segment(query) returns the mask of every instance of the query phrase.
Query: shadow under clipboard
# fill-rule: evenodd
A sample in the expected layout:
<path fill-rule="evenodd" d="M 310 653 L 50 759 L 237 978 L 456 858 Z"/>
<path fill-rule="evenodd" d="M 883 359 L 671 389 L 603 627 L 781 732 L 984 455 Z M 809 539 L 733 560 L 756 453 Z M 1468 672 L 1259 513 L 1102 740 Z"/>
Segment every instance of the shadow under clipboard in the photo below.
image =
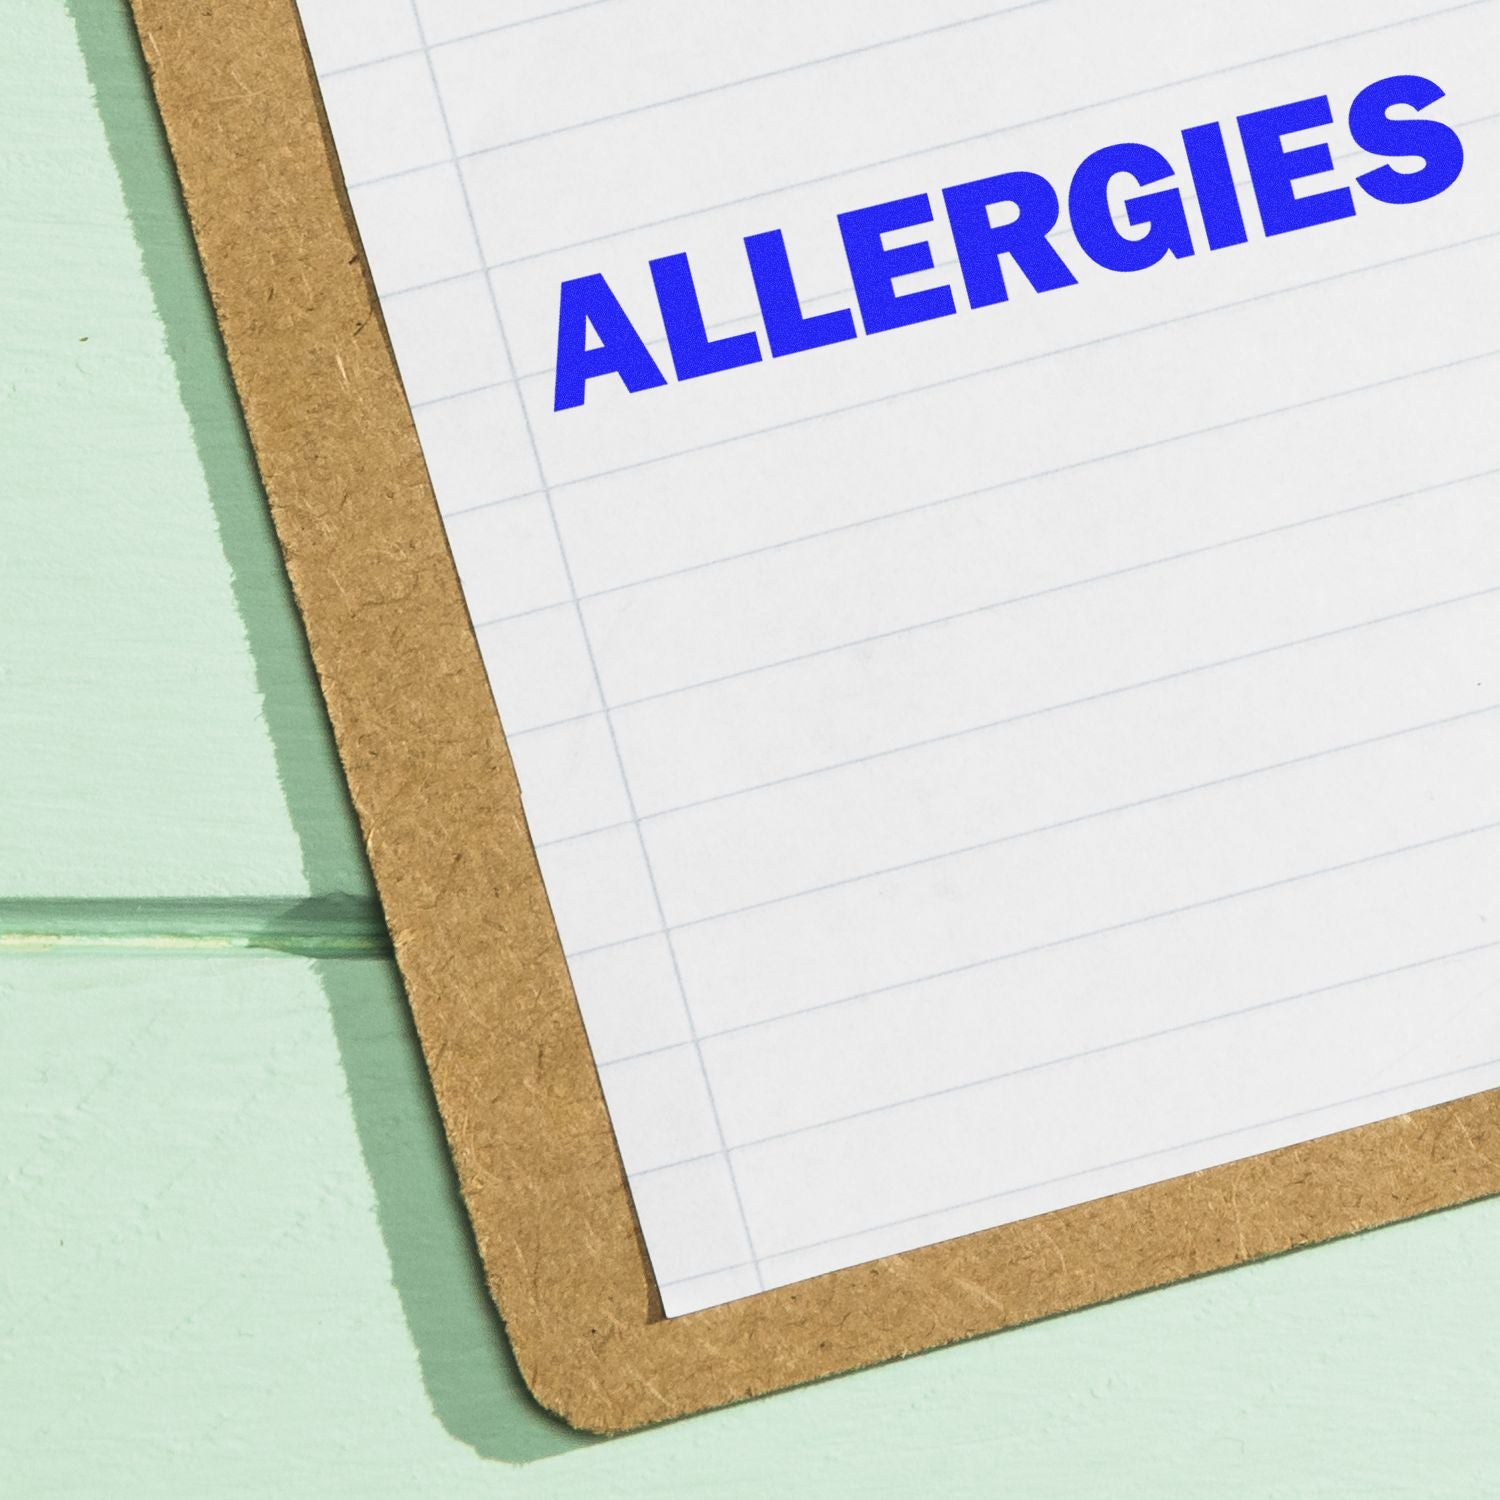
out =
<path fill-rule="evenodd" d="M 285 803 L 296 834 L 310 896 L 251 946 L 312 954 L 329 1010 L 392 1275 L 435 1415 L 450 1434 L 486 1458 L 520 1465 L 597 1443 L 540 1408 L 525 1387 L 486 1286 L 407 1005 L 389 947 L 316 682 L 135 33 L 124 0 L 66 0 L 213 505 L 237 609 L 250 649 Z M 356 932 L 345 956 L 330 956 L 324 925 L 335 935 Z"/>

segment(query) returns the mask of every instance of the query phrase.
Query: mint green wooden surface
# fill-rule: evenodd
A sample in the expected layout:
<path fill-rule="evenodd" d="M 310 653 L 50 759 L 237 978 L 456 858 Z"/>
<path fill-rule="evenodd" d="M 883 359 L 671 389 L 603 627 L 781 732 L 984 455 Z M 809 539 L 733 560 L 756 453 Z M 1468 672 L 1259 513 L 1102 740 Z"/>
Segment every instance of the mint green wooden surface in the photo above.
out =
<path fill-rule="evenodd" d="M 0 630 L 8 648 L 0 670 L 1 895 L 228 896 L 370 891 L 310 673 L 236 407 L 227 392 L 217 337 L 123 15 L 121 0 L 77 0 L 77 32 L 64 0 L 1 0 L 0 103 L 6 132 L 0 150 L 0 457 L 5 529 L 0 551 Z"/>
<path fill-rule="evenodd" d="M 614 1441 L 583 1441 L 535 1408 L 520 1388 L 475 1263 L 194 262 L 120 0 L 1 0 L 0 345 L 0 1290 L 0 1494 L 21 1496 L 1103 1496 L 1500 1496 L 1500 1204 L 1492 1202 Z"/>

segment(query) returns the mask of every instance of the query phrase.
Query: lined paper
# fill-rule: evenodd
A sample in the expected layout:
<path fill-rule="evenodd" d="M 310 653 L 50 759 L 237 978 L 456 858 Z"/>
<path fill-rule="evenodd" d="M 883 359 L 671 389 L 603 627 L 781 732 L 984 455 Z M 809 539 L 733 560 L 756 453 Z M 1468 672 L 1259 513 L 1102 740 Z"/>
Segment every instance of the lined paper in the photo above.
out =
<path fill-rule="evenodd" d="M 1500 1086 L 1500 82 L 1500 4 L 1386 0 L 1224 7 L 1072 0 L 726 4 L 726 0 L 299 0 L 333 135 L 491 683 L 664 1305 L 669 1316 Z M 1334 170 L 1298 192 L 1348 184 L 1375 165 L 1341 130 L 1350 99 L 1373 80 L 1410 72 L 1437 80 L 1467 160 L 1452 189 L 1416 206 L 1361 200 L 1355 217 L 1209 254 L 1182 171 L 1197 253 L 1134 275 L 1080 274 L 1077 285 L 952 316 L 630 396 L 617 379 L 591 381 L 583 408 L 552 411 L 559 285 L 601 272 L 670 370 L 647 263 L 685 250 L 713 336 L 760 328 L 742 238 L 782 228 L 809 315 L 853 304 L 839 212 L 1020 168 L 1063 184 L 1088 152 L 1114 141 L 1151 142 L 1182 170 L 1181 129 L 1219 119 L 1245 203 L 1248 168 L 1231 129 L 1237 114 L 1328 93 Z M 959 284 L 942 212 L 924 230 L 937 264 L 900 288 Z M 1071 266 L 1082 260 L 1065 217 L 1050 238 Z"/>

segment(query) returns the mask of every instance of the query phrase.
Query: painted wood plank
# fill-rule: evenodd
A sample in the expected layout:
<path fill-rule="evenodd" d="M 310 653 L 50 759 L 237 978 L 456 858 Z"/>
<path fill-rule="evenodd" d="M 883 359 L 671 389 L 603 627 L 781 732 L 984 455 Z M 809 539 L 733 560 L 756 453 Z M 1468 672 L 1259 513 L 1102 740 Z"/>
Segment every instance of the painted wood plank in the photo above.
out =
<path fill-rule="evenodd" d="M 63 5 L 4 0 L 0 82 L 7 123 L 0 173 L 6 228 L 0 239 L 0 320 L 7 354 L 0 382 L 0 444 L 5 540 L 0 552 L 0 891 L 5 896 L 369 893 L 356 834 L 168 164 L 134 44 L 116 0 L 83 0 L 78 32 Z"/>
<path fill-rule="evenodd" d="M 1479 1495 L 1493 1490 L 1500 1377 L 1491 1334 L 1500 1318 L 1500 1202 L 1479 1205 L 614 1441 L 584 1444 L 542 1417 L 517 1388 L 473 1267 L 393 972 L 382 961 L 233 957 L 129 958 L 52 954 L 0 958 L 0 1472 L 17 1495 L 497 1495 L 661 1497 L 1054 1497 Z"/>

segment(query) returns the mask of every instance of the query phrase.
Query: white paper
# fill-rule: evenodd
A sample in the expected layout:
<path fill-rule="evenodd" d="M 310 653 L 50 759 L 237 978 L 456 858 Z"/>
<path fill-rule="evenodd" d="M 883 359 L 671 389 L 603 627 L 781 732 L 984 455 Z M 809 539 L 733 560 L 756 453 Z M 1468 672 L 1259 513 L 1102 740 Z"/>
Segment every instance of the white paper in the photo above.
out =
<path fill-rule="evenodd" d="M 1500 76 L 1500 7 L 1400 0 L 1260 4 L 806 0 L 299 0 L 343 168 L 489 674 L 666 1311 L 673 1315 L 1500 1085 Z M 838 214 L 925 192 L 934 222 L 885 243 L 930 242 L 937 265 L 895 289 L 953 288 L 957 313 L 690 380 L 674 381 L 648 262 L 685 251 L 712 337 L 763 330 L 742 240 L 780 228 L 808 316 L 854 305 Z M 1069 227 L 1067 184 L 1085 156 L 1122 140 L 1162 151 L 1184 196 L 1194 252 L 1131 274 L 1092 265 Z M 940 194 L 954 184 L 1021 169 L 1043 175 L 1064 197 L 1052 242 L 1078 283 L 1040 294 L 1006 261 L 1007 303 L 968 307 Z M 1354 184 L 1385 161 L 1351 141 L 1349 103 L 1375 81 L 1414 73 L 1445 91 L 1423 114 L 1458 132 L 1463 173 L 1426 202 L 1384 203 Z M 1272 237 L 1263 232 L 1235 117 L 1326 94 L 1334 121 L 1286 144 L 1329 143 L 1333 169 L 1295 185 L 1299 197 L 1354 185 L 1355 215 Z M 553 410 L 561 284 L 603 274 L 668 381 L 631 395 L 616 375 L 586 380 L 583 406 Z M 1180 132 L 1221 121 L 1248 242 L 1209 252 Z"/>

